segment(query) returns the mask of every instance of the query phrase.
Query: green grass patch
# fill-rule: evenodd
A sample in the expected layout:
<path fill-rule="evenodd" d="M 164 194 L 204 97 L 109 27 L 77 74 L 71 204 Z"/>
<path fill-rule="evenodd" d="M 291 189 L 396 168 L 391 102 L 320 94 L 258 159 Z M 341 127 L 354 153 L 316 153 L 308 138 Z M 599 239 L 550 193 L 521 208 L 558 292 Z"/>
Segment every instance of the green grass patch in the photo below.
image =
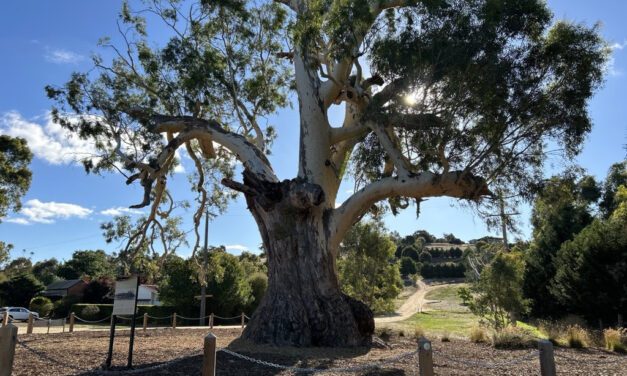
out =
<path fill-rule="evenodd" d="M 409 331 L 419 325 L 426 332 L 427 336 L 432 335 L 436 335 L 449 334 L 454 336 L 467 337 L 472 326 L 477 324 L 478 320 L 474 315 L 469 312 L 453 311 L 446 311 L 434 310 L 421 313 L 417 313 L 408 319 L 397 323 L 381 324 L 397 330 L 402 330 Z"/>
<path fill-rule="evenodd" d="M 430 291 L 426 294 L 425 299 L 430 300 L 438 300 L 461 304 L 461 300 L 458 294 L 459 289 L 466 286 L 466 284 L 455 284 L 453 285 L 446 285 L 439 287 L 437 287 Z"/>

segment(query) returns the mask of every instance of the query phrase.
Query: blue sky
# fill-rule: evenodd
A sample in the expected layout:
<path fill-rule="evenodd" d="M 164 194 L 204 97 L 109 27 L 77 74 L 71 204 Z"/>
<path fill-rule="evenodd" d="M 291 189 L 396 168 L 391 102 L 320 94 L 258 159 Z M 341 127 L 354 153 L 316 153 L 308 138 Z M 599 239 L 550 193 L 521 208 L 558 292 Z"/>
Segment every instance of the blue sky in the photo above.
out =
<path fill-rule="evenodd" d="M 48 1 L 22 0 L 4 3 L 0 18 L 0 133 L 18 135 L 28 138 L 35 157 L 32 164 L 33 182 L 23 201 L 23 212 L 9 215 L 0 226 L 0 240 L 15 244 L 14 257 L 21 256 L 24 249 L 35 260 L 53 257 L 66 260 L 74 250 L 100 248 L 110 252 L 117 250 L 116 244 L 105 245 L 98 226 L 142 199 L 139 188 L 125 186 L 123 176 L 113 174 L 102 176 L 86 175 L 82 167 L 73 162 L 82 153 L 90 152 L 90 144 L 68 138 L 47 116 L 52 103 L 45 97 L 43 87 L 48 84 L 63 84 L 74 70 L 84 71 L 90 68 L 89 55 L 98 51 L 96 44 L 100 37 L 109 36 L 116 40 L 116 18 L 122 1 L 98 1 L 71 0 Z M 590 112 L 595 125 L 577 162 L 598 178 L 603 178 L 611 164 L 624 158 L 627 139 L 627 30 L 624 19 L 627 9 L 627 2 L 620 0 L 589 1 L 585 0 L 552 0 L 547 2 L 557 18 L 590 24 L 601 22 L 601 32 L 613 47 L 612 63 L 608 69 L 607 82 L 590 103 Z M 386 218 L 387 227 L 404 235 L 421 228 L 437 235 L 450 231 L 466 241 L 488 234 L 486 226 L 467 209 L 461 208 L 452 200 L 441 198 L 423 202 L 420 219 L 411 208 L 399 216 Z M 232 204 L 228 211 L 210 224 L 210 244 L 225 245 L 233 254 L 245 249 L 256 251 L 260 242 L 256 226 L 241 199 Z M 296 114 L 291 110 L 284 110 L 271 120 L 277 127 L 279 135 L 270 158 L 280 178 L 290 178 L 296 175 L 298 124 Z M 169 182 L 178 198 L 189 198 L 185 172 L 180 172 Z M 523 225 L 522 237 L 529 238 L 529 207 L 522 207 L 520 218 Z M 559 171 L 562 166 L 559 161 L 552 161 L 547 171 Z M 345 200 L 351 187 L 341 187 L 339 200 Z M 191 162 L 183 158 L 183 168 L 191 172 Z M 156 38 L 163 34 L 158 28 L 149 29 Z M 185 226 L 188 230 L 191 225 L 188 219 Z M 190 250 L 181 250 L 185 256 Z"/>

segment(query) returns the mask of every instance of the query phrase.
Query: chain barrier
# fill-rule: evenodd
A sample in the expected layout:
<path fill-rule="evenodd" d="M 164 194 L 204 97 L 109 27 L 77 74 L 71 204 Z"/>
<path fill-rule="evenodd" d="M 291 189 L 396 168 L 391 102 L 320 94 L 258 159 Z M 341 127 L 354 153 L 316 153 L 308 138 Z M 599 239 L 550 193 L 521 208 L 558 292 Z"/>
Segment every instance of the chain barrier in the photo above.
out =
<path fill-rule="evenodd" d="M 591 363 L 596 364 L 609 364 L 618 363 L 623 361 L 627 361 L 627 356 L 625 356 L 615 355 L 616 359 L 598 360 L 591 361 Z M 570 362 L 581 362 L 581 359 L 565 355 L 561 352 L 556 352 L 554 353 L 555 357 L 564 359 Z"/>
<path fill-rule="evenodd" d="M 373 363 L 356 366 L 333 368 L 305 368 L 293 366 L 288 366 L 261 360 L 244 355 L 238 353 L 225 348 L 217 349 L 218 352 L 222 352 L 241 359 L 254 363 L 273 368 L 288 370 L 294 372 L 313 373 L 336 372 L 355 372 L 378 368 L 386 364 L 389 364 L 414 355 L 419 352 L 416 350 L 400 354 L 400 355 L 376 361 L 379 363 L 371 364 Z"/>
<path fill-rule="evenodd" d="M 171 360 L 160 363 L 156 365 L 131 369 L 123 370 L 103 370 L 97 371 L 97 374 L 106 375 L 128 375 L 140 373 L 145 372 L 158 370 L 192 357 L 202 355 L 203 353 L 202 351 L 198 351 L 188 355 L 181 356 Z"/>
<path fill-rule="evenodd" d="M 203 316 L 205 317 L 191 318 L 178 315 L 177 316 L 177 321 L 180 317 L 180 319 L 187 320 L 199 320 L 208 318 L 212 315 Z"/>
<path fill-rule="evenodd" d="M 79 321 L 82 322 L 90 324 L 94 324 L 104 322 L 108 320 L 110 320 L 111 316 L 107 316 L 107 317 L 100 320 L 98 320 L 92 321 L 83 319 L 76 315 L 74 315 L 74 318 Z"/>
<path fill-rule="evenodd" d="M 223 317 L 215 315 L 214 314 L 214 318 L 222 319 L 223 320 L 227 320 L 241 318 L 241 315 L 239 315 L 232 317 Z"/>
<path fill-rule="evenodd" d="M 453 362 L 470 366 L 474 366 L 484 368 L 496 368 L 500 367 L 514 364 L 521 363 L 534 358 L 538 356 L 539 352 L 538 350 L 533 350 L 525 355 L 501 362 L 489 363 L 464 359 L 455 358 L 447 355 L 442 352 L 433 350 L 433 354 L 437 354 L 443 358 Z"/>
<path fill-rule="evenodd" d="M 71 369 L 77 371 L 90 371 L 90 369 L 67 364 L 60 361 L 51 357 L 43 352 L 35 349 L 29 346 L 18 338 L 17 343 L 25 349 L 31 352 L 37 356 L 43 359 L 65 368 Z"/>
<path fill-rule="evenodd" d="M 165 316 L 161 317 L 157 317 L 149 315 L 147 315 L 147 317 L 155 320 L 161 320 L 168 319 L 173 317 L 173 315 Z"/>

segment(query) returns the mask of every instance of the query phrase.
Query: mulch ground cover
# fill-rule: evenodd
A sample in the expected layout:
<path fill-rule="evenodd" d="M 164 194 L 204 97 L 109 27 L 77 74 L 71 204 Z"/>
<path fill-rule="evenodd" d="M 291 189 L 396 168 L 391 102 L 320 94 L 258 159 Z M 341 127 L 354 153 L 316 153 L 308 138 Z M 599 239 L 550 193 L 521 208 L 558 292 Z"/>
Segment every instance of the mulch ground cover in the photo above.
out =
<path fill-rule="evenodd" d="M 387 376 L 418 375 L 418 354 L 412 354 L 392 363 L 386 363 L 377 368 L 348 373 L 337 372 L 332 369 L 362 366 L 368 364 L 380 364 L 379 360 L 392 358 L 416 350 L 416 341 L 406 337 L 393 337 L 383 346 L 352 349 L 318 348 L 308 349 L 255 346 L 237 340 L 241 330 L 233 329 L 223 329 L 213 331 L 218 338 L 218 348 L 225 347 L 235 352 L 268 362 L 303 368 L 322 368 L 331 369 L 322 375 L 340 375 Z M 113 375 L 124 374 L 128 351 L 128 330 L 117 333 L 114 349 L 113 366 L 119 372 L 101 371 L 108 349 L 108 332 L 79 332 L 71 333 L 18 335 L 21 343 L 17 345 L 13 376 L 28 375 Z M 207 330 L 184 329 L 160 329 L 137 332 L 133 360 L 135 368 L 132 375 L 199 375 L 202 362 L 202 346 Z M 532 354 L 533 349 L 509 350 L 497 350 L 487 344 L 476 344 L 463 340 L 453 340 L 449 342 L 433 341 L 435 375 L 540 375 L 537 353 Z M 627 356 L 614 354 L 600 349 L 577 350 L 556 348 L 557 375 L 614 375 L 627 376 Z M 217 375 L 236 376 L 258 375 L 263 376 L 304 374 L 251 362 L 223 352 L 217 352 Z M 513 364 L 494 365 L 509 362 Z"/>

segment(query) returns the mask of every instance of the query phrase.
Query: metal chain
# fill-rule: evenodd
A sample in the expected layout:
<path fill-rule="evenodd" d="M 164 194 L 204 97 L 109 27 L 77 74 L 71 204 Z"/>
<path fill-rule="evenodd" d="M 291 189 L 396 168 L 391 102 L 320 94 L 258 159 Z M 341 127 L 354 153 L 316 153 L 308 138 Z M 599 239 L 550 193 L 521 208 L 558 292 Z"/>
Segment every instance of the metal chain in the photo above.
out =
<path fill-rule="evenodd" d="M 66 368 L 72 369 L 76 371 L 90 371 L 90 369 L 67 364 L 63 363 L 60 361 L 51 357 L 43 352 L 35 349 L 29 346 L 22 341 L 18 339 L 17 341 L 19 345 L 43 359 Z"/>
<path fill-rule="evenodd" d="M 209 318 L 212 315 L 203 316 L 205 317 L 191 318 L 182 316 L 178 315 L 177 314 L 177 319 L 192 320 L 197 320 Z"/>
<path fill-rule="evenodd" d="M 161 320 L 171 318 L 174 316 L 172 315 L 161 317 L 156 317 L 149 315 L 147 315 L 147 317 L 155 320 Z"/>
<path fill-rule="evenodd" d="M 164 368 L 173 364 L 187 359 L 195 356 L 202 355 L 204 351 L 197 351 L 197 352 L 179 357 L 159 364 L 153 366 L 124 370 L 101 370 L 96 373 L 106 375 L 127 375 L 140 373 L 144 372 L 153 371 Z"/>
<path fill-rule="evenodd" d="M 616 355 L 616 359 L 601 360 L 597 360 L 591 361 L 591 363 L 596 364 L 607 364 L 618 363 L 622 361 L 627 361 L 627 356 L 624 356 Z M 564 354 L 559 352 L 554 352 L 555 356 L 572 362 L 581 362 L 581 359 L 580 359 L 565 355 Z"/>
<path fill-rule="evenodd" d="M 214 318 L 216 318 L 226 320 L 241 318 L 241 315 L 236 316 L 232 317 L 223 317 L 215 315 L 214 314 Z"/>
<path fill-rule="evenodd" d="M 90 324 L 100 323 L 105 321 L 110 320 L 111 316 L 107 316 L 106 318 L 100 320 L 92 321 L 83 319 L 76 315 L 74 315 L 75 319 L 82 322 Z"/>
<path fill-rule="evenodd" d="M 312 373 L 335 372 L 356 372 L 380 367 L 386 364 L 392 363 L 410 356 L 417 354 L 417 350 L 408 352 L 389 358 L 376 361 L 379 363 L 371 364 L 373 363 L 356 366 L 322 369 L 324 368 L 304 368 L 292 366 L 287 366 L 274 363 L 257 359 L 229 350 L 225 348 L 222 348 L 217 350 L 241 359 L 254 363 L 269 367 L 297 372 Z"/>
<path fill-rule="evenodd" d="M 524 362 L 538 356 L 539 352 L 538 350 L 533 350 L 529 353 L 525 355 L 506 361 L 493 363 L 488 363 L 477 361 L 455 358 L 447 355 L 439 351 L 434 350 L 433 353 L 436 353 L 442 357 L 453 362 L 457 363 L 471 366 L 475 366 L 485 368 L 496 368 L 500 367 Z"/>

